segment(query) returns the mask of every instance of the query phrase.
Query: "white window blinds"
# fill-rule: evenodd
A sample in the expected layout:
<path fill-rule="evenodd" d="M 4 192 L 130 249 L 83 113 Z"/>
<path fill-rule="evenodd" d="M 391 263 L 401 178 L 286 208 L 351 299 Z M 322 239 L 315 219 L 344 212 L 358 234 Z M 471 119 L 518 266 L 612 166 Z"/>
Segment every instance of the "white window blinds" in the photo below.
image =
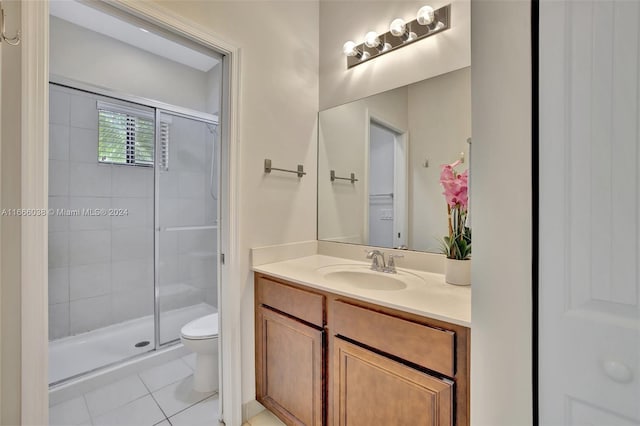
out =
<path fill-rule="evenodd" d="M 99 122 L 98 161 L 104 163 L 145 166 L 154 166 L 154 116 L 149 112 L 121 106 L 98 102 Z"/>
<path fill-rule="evenodd" d="M 169 137 L 170 133 L 169 128 L 169 122 L 161 120 L 159 128 L 160 136 L 159 134 L 160 141 L 159 145 L 160 153 L 160 162 L 159 167 L 164 171 L 169 171 Z"/>

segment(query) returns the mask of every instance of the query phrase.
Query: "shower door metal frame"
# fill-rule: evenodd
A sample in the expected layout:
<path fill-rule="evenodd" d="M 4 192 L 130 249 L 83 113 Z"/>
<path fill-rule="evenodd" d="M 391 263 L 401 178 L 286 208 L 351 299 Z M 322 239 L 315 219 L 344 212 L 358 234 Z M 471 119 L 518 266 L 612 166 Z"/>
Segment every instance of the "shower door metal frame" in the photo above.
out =
<path fill-rule="evenodd" d="M 131 103 L 152 109 L 154 118 L 154 162 L 153 166 L 154 174 L 154 249 L 154 276 L 153 280 L 154 290 L 154 345 L 145 352 L 129 356 L 65 378 L 52 383 L 47 380 L 48 388 L 52 389 L 77 379 L 134 359 L 146 356 L 150 353 L 166 348 L 180 342 L 180 335 L 176 338 L 161 344 L 159 336 L 160 329 L 159 288 L 159 247 L 157 243 L 161 229 L 159 227 L 159 170 L 157 166 L 160 162 L 158 146 L 159 146 L 159 128 L 160 122 L 159 118 L 162 113 L 175 117 L 179 117 L 217 126 L 220 126 L 217 116 L 146 99 L 132 95 L 123 94 L 119 92 L 56 76 L 51 76 L 48 84 L 84 92 L 120 101 Z M 173 227 L 169 230 L 180 230 L 211 229 L 215 227 L 218 231 L 216 239 L 218 253 L 220 253 L 221 239 L 218 222 L 214 227 L 210 225 Z M 221 152 L 216 151 L 216 164 L 218 172 L 217 180 L 219 186 L 221 181 L 220 164 Z M 216 255 L 217 282 L 219 286 L 221 281 L 220 264 L 220 256 Z M 219 201 L 216 207 L 217 218 L 220 218 L 221 204 Z M 213 150 L 216 149 L 215 140 Z"/>
<path fill-rule="evenodd" d="M 184 107 L 179 106 L 139 96 L 133 95 L 127 93 L 82 82 L 74 79 L 52 74 L 49 79 L 50 83 L 107 97 L 142 105 L 150 108 L 159 109 L 169 113 L 187 118 L 191 118 L 216 124 L 218 123 L 218 116 Z"/>
<path fill-rule="evenodd" d="M 159 281 L 159 247 L 158 243 L 160 231 L 159 224 L 159 170 L 157 166 L 160 162 L 158 146 L 159 144 L 160 122 L 159 118 L 162 113 L 218 126 L 220 119 L 215 115 L 157 101 L 85 83 L 72 79 L 55 75 L 51 75 L 48 82 L 59 86 L 82 91 L 113 99 L 132 103 L 148 107 L 154 110 L 154 187 L 154 303 L 154 345 L 153 350 L 157 350 L 179 342 L 180 336 L 170 341 L 160 344 L 160 330 Z M 220 267 L 220 257 L 216 256 L 217 270 L 217 283 L 221 282 Z M 217 246 L 220 253 L 221 242 L 218 219 Z M 65 379 L 61 383 L 88 373 L 87 372 Z M 220 218 L 220 203 L 217 203 L 217 217 Z M 218 151 L 217 162 L 219 166 L 221 153 Z M 210 226 L 197 226 L 198 229 L 210 228 Z M 220 175 L 218 175 L 218 185 L 220 185 Z M 104 367 L 100 367 L 89 372 L 96 371 Z M 194 228 L 193 226 L 175 228 Z M 220 166 L 217 171 L 220 173 Z"/>
<path fill-rule="evenodd" d="M 154 331 L 155 351 L 181 341 L 179 336 L 175 339 L 162 343 L 160 341 L 160 287 L 159 278 L 160 250 L 159 243 L 162 230 L 160 226 L 160 211 L 159 207 L 160 199 L 160 170 L 161 151 L 159 148 L 160 142 L 159 138 L 161 121 L 160 118 L 162 114 L 188 119 L 217 126 L 220 125 L 218 121 L 213 119 L 215 116 L 208 114 L 210 118 L 204 118 L 204 114 L 193 115 L 185 112 L 177 112 L 169 109 L 155 108 L 154 161 Z M 185 226 L 171 227 L 171 231 L 200 230 L 213 229 L 212 225 L 203 225 L 201 226 Z M 219 227 L 220 221 L 218 220 L 215 226 L 216 231 L 216 240 L 217 254 L 220 250 L 220 233 Z M 220 256 L 216 255 L 216 275 L 218 286 L 220 282 Z M 220 218 L 220 201 L 216 205 L 217 218 Z M 212 149 L 216 152 L 216 140 L 214 135 L 214 142 Z M 217 160 L 216 163 L 219 162 L 220 155 L 216 155 Z M 220 185 L 220 175 L 217 180 Z M 164 232 L 170 231 L 167 227 Z M 220 172 L 220 167 L 218 167 L 218 175 Z"/>

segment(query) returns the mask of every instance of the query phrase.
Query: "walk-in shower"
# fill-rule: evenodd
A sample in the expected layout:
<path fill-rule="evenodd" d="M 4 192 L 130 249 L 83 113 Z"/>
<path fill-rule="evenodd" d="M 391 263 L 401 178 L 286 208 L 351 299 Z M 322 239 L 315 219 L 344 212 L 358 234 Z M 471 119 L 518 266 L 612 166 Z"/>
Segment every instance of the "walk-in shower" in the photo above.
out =
<path fill-rule="evenodd" d="M 49 381 L 53 385 L 179 341 L 181 326 L 194 319 L 217 311 L 218 226 L 219 148 L 216 116 L 166 105 L 160 107 L 95 93 L 85 87 L 80 90 L 62 85 L 50 84 L 49 272 L 50 309 Z"/>

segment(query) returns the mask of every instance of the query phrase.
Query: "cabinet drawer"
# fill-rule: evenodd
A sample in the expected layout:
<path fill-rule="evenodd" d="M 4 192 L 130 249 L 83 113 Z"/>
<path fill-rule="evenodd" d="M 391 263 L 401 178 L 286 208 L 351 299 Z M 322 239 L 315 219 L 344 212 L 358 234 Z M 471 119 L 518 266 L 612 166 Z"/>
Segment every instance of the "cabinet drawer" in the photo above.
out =
<path fill-rule="evenodd" d="M 258 301 L 263 304 L 317 326 L 324 327 L 324 296 L 279 283 L 268 279 L 259 275 L 258 282 Z"/>
<path fill-rule="evenodd" d="M 332 330 L 332 334 L 346 337 L 368 346 L 418 365 L 451 377 L 455 376 L 455 333 L 451 331 L 441 330 L 342 302 L 336 300 L 333 304 L 333 314 L 334 326 Z"/>

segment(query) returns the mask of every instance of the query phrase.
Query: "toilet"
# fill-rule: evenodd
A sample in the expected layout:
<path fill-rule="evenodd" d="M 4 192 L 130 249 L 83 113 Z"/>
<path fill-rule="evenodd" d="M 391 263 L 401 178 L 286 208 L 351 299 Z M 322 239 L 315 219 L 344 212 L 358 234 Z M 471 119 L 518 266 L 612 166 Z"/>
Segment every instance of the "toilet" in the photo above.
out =
<path fill-rule="evenodd" d="M 218 313 L 215 313 L 201 317 L 190 322 L 183 326 L 181 330 L 181 340 L 184 345 L 196 354 L 196 368 L 194 374 L 194 390 L 198 392 L 212 392 L 218 390 L 218 329 L 219 331 Z"/>

